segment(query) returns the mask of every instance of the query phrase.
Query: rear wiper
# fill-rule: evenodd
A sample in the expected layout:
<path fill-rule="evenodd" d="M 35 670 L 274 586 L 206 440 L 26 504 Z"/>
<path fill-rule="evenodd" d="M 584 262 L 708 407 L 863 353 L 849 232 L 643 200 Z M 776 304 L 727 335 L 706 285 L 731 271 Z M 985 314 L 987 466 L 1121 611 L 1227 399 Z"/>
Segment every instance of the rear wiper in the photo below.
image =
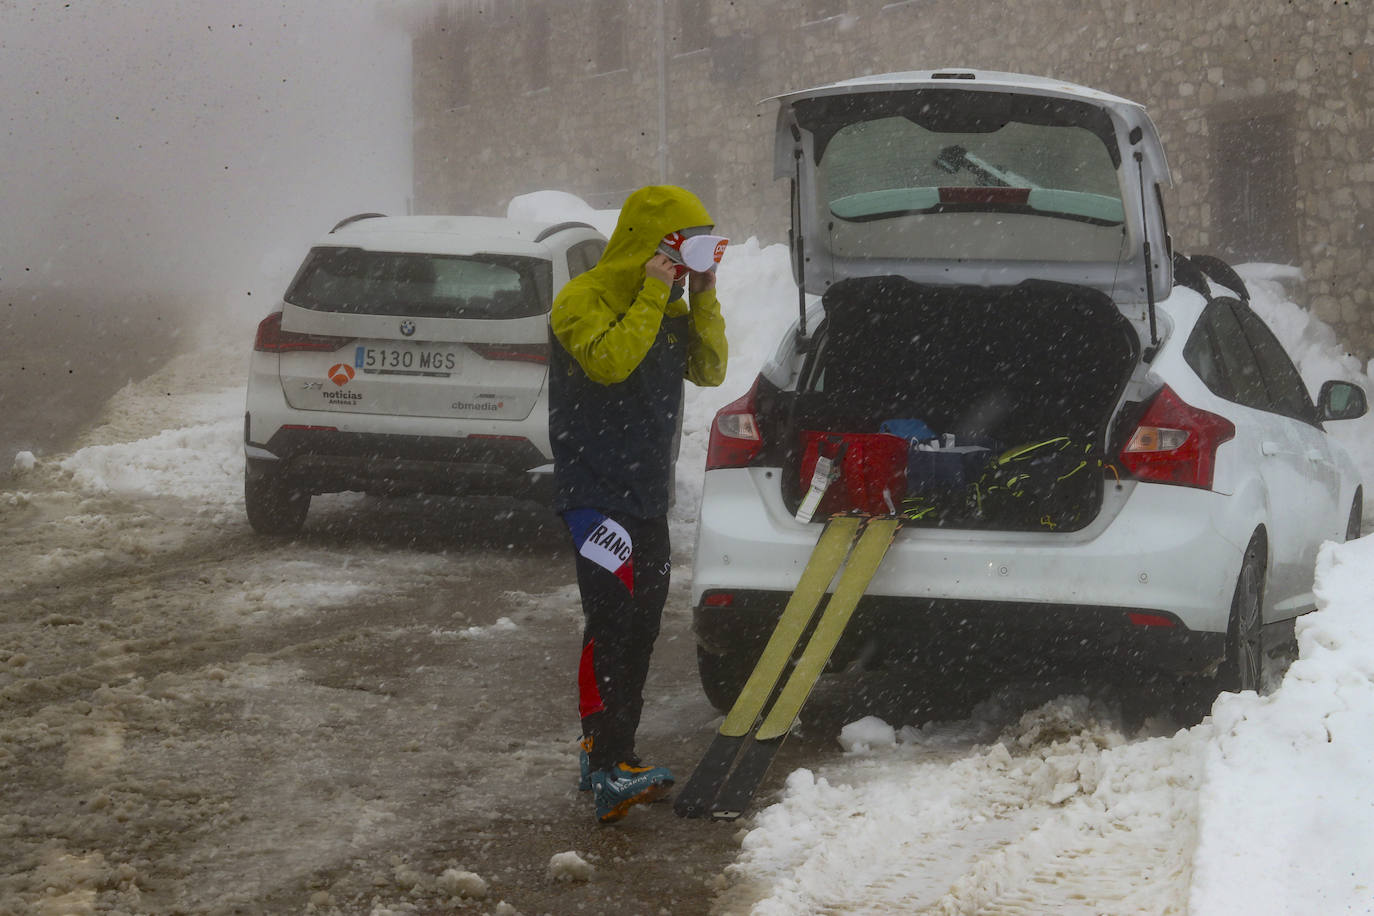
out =
<path fill-rule="evenodd" d="M 942 149 L 934 161 L 936 166 L 952 174 L 962 169 L 969 171 L 986 185 L 998 187 L 1013 187 L 1038 188 L 1038 185 L 1012 172 L 998 168 L 980 157 L 970 153 L 963 146 L 955 144 Z"/>

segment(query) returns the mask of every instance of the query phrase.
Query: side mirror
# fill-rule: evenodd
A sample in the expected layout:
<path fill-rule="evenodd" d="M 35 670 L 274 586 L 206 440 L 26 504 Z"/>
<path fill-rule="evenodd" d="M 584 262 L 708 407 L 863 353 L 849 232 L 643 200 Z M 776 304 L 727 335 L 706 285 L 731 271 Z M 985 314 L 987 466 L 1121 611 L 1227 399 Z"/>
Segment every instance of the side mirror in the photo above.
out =
<path fill-rule="evenodd" d="M 1350 382 L 1330 380 L 1322 383 L 1317 406 L 1321 420 L 1350 420 L 1363 416 L 1367 411 L 1367 398 L 1362 388 Z"/>

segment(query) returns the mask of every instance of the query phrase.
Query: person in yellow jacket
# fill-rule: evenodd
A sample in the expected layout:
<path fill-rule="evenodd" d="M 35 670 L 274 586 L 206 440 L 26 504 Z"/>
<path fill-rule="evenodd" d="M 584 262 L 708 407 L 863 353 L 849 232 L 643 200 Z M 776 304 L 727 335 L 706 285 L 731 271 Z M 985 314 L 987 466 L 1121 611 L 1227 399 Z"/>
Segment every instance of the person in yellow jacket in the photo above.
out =
<path fill-rule="evenodd" d="M 663 797 L 674 780 L 667 767 L 643 765 L 636 754 L 635 737 L 643 705 L 642 692 L 669 585 L 670 549 L 667 518 L 685 378 L 700 386 L 719 386 L 726 376 L 727 346 L 713 269 L 727 242 L 711 234 L 715 223 L 696 195 L 675 186 L 649 186 L 630 194 L 598 264 L 568 283 L 554 301 L 549 323 L 558 345 L 551 347 L 549 391 L 551 443 L 554 455 L 555 509 L 561 514 L 573 538 L 584 618 L 583 645 L 578 671 L 579 710 L 582 728 L 582 788 L 592 790 L 598 822 L 609 823 L 623 818 L 631 806 Z"/>

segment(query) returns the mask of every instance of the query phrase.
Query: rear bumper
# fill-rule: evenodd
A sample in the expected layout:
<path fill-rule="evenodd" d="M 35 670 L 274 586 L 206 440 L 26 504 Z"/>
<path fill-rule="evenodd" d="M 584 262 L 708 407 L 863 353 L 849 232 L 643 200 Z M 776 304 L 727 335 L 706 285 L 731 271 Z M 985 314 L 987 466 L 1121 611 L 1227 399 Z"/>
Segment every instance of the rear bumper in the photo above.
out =
<path fill-rule="evenodd" d="M 553 490 L 545 395 L 541 395 L 530 415 L 522 420 L 456 419 L 345 411 L 298 410 L 286 402 L 278 375 L 278 360 L 274 354 L 254 352 L 251 359 L 244 436 L 248 474 L 270 473 L 284 477 L 300 489 L 315 493 L 358 491 L 381 494 L 500 495 L 551 502 Z"/>
<path fill-rule="evenodd" d="M 264 445 L 249 444 L 248 473 L 273 473 L 312 493 L 355 491 L 397 495 L 413 493 L 506 495 L 545 501 L 552 501 L 552 469 L 547 459 L 530 440 L 519 438 L 460 438 L 343 432 L 336 430 L 279 429 Z"/>
<path fill-rule="evenodd" d="M 1157 609 L 894 598 L 869 596 L 861 601 L 832 658 L 832 668 L 843 668 L 856 661 L 877 667 L 957 668 L 969 662 L 995 665 L 1002 671 L 1038 674 L 1052 671 L 1201 673 L 1225 654 L 1225 634 L 1188 631 L 1173 615 Z M 694 610 L 694 630 L 701 645 L 709 651 L 756 654 L 769 637 L 790 594 L 784 592 L 731 591 L 731 607 L 697 606 Z"/>
<path fill-rule="evenodd" d="M 1249 532 L 1229 532 L 1226 497 L 1198 489 L 1127 482 L 1119 489 L 1109 484 L 1101 514 L 1087 528 L 1072 532 L 1007 532 L 925 528 L 904 528 L 869 587 L 853 627 L 864 621 L 885 640 L 954 640 L 972 646 L 1008 637 L 1025 652 L 1036 642 L 1091 656 L 1158 657 L 1158 667 L 1185 669 L 1201 658 L 1215 659 L 1222 646 L 1242 551 Z M 797 524 L 783 505 L 776 468 L 711 470 L 705 476 L 694 563 L 693 600 L 699 637 L 708 648 L 724 649 L 761 627 L 766 631 L 797 582 L 819 534 L 820 524 Z M 737 596 L 731 608 L 707 607 L 702 596 L 719 590 Z M 1175 626 L 1139 626 L 1130 622 L 1130 613 L 1164 616 Z"/>

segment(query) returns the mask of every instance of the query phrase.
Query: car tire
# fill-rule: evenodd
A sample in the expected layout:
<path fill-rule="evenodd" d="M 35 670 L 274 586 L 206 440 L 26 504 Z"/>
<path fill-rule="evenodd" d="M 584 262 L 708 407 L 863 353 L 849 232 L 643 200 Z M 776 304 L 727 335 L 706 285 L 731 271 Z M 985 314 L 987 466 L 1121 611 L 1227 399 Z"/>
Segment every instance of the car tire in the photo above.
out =
<path fill-rule="evenodd" d="M 249 523 L 255 532 L 265 535 L 289 535 L 298 533 L 302 528 L 310 506 L 311 494 L 290 485 L 275 471 L 255 466 L 256 462 L 250 462 L 245 474 L 245 506 Z"/>
<path fill-rule="evenodd" d="M 1231 604 L 1225 647 L 1225 655 L 1215 675 L 1186 675 L 1175 682 L 1172 698 L 1172 711 L 1179 727 L 1193 727 L 1209 714 L 1216 698 L 1221 691 L 1259 690 L 1263 671 L 1264 645 L 1261 628 L 1265 549 L 1262 535 L 1256 533 L 1245 552 Z"/>
<path fill-rule="evenodd" d="M 1362 493 L 1357 491 L 1353 501 L 1345 535 L 1345 541 L 1351 541 L 1359 539 L 1362 535 L 1361 531 L 1362 525 Z"/>
<path fill-rule="evenodd" d="M 1245 551 L 1232 600 L 1226 640 L 1226 656 L 1219 675 L 1219 688 L 1224 691 L 1260 690 L 1263 672 L 1264 650 L 1262 610 L 1264 589 L 1266 551 L 1263 537 L 1257 533 L 1251 540 Z"/>
<path fill-rule="evenodd" d="M 698 670 L 703 691 L 713 707 L 723 713 L 729 711 L 752 672 L 754 660 L 751 656 L 740 652 L 715 653 L 699 645 L 697 649 Z"/>

